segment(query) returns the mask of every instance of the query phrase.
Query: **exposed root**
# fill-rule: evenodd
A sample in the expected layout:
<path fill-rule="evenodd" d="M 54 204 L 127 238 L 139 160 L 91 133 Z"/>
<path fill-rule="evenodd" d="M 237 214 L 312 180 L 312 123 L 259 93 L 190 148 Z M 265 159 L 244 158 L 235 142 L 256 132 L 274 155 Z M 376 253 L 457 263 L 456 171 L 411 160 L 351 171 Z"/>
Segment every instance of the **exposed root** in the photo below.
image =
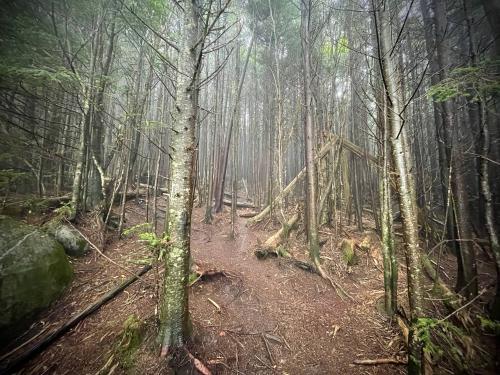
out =
<path fill-rule="evenodd" d="M 239 214 L 239 217 L 244 218 L 251 218 L 256 216 L 259 212 L 252 211 L 254 212 L 244 212 Z"/>
<path fill-rule="evenodd" d="M 198 359 L 195 357 L 185 348 L 187 354 L 193 363 L 193 364 L 197 371 L 203 375 L 212 375 L 211 371 Z"/>
<path fill-rule="evenodd" d="M 232 278 L 236 277 L 236 276 L 225 270 L 210 269 L 209 270 L 201 271 L 203 270 L 198 270 L 195 272 L 199 275 L 191 282 L 190 282 L 188 286 L 192 286 L 193 285 L 199 281 L 210 281 L 223 277 L 228 278 Z"/>
<path fill-rule="evenodd" d="M 339 284 L 332 279 L 323 269 L 319 263 L 319 261 L 315 261 L 316 272 L 323 278 L 327 280 L 335 290 L 342 300 L 344 296 L 348 298 L 355 303 L 355 299 Z"/>
<path fill-rule="evenodd" d="M 264 249 L 259 249 L 254 252 L 257 258 L 262 260 L 271 257 L 280 258 L 284 261 L 293 265 L 296 267 L 309 272 L 317 274 L 329 282 L 332 287 L 337 293 L 342 300 L 345 297 L 349 298 L 351 301 L 355 302 L 355 300 L 341 285 L 336 282 L 326 273 L 318 262 L 313 265 L 307 262 L 302 261 L 291 257 L 288 253 L 282 254 L 279 249 L 267 248 L 262 248 Z"/>

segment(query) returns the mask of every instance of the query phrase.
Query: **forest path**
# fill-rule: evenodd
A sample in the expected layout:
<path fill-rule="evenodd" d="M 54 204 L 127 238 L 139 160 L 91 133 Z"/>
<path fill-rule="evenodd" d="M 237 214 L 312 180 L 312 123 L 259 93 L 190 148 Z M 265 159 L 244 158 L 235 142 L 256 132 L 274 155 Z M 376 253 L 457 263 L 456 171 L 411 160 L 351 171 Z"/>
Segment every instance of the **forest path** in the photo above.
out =
<path fill-rule="evenodd" d="M 356 290 L 356 282 L 342 285 L 357 298 L 357 303 L 341 299 L 325 280 L 316 275 L 296 268 L 285 262 L 274 259 L 258 260 L 253 253 L 259 242 L 263 243 L 270 233 L 246 227 L 246 219 L 238 218 L 236 240 L 229 237 L 229 215 L 218 216 L 210 226 L 202 222 L 202 210 L 195 210 L 193 217 L 192 251 L 194 260 L 203 267 L 221 269 L 235 276 L 215 282 L 196 285 L 192 288 L 191 309 L 194 325 L 201 330 L 199 338 L 204 349 L 203 357 L 214 363 L 219 359 L 224 365 L 218 367 L 222 374 L 227 372 L 226 364 L 233 371 L 249 374 L 266 373 L 291 374 L 371 374 L 404 373 L 405 368 L 392 366 L 366 367 L 353 365 L 353 360 L 361 358 L 380 358 L 391 341 L 394 332 L 384 327 L 372 301 L 368 304 L 365 298 L 380 297 L 380 290 L 363 290 L 373 284 L 361 281 L 361 290 Z M 211 300 L 221 307 L 220 311 L 209 301 Z"/>
<path fill-rule="evenodd" d="M 405 366 L 384 365 L 367 367 L 352 364 L 355 359 L 387 358 L 398 354 L 403 347 L 398 330 L 394 328 L 377 312 L 376 305 L 383 295 L 382 274 L 368 254 L 361 254 L 360 264 L 348 272 L 331 266 L 341 262 L 337 249 L 338 241 L 330 236 L 321 253 L 332 261 L 325 261 L 325 268 L 357 301 L 341 300 L 325 280 L 314 274 L 295 268 L 281 259 L 258 260 L 253 253 L 257 245 L 271 235 L 276 228 L 265 230 L 245 226 L 245 219 L 238 218 L 236 239 L 231 239 L 229 210 L 215 216 L 212 224 L 203 224 L 203 210 L 198 208 L 193 211 L 191 241 L 193 259 L 201 270 L 216 269 L 226 271 L 228 276 L 195 283 L 190 289 L 190 311 L 194 330 L 192 352 L 209 367 L 213 374 L 290 374 L 405 374 Z M 99 372 L 110 359 L 114 374 L 166 374 L 166 367 L 158 358 L 154 329 L 149 329 L 147 344 L 137 354 L 134 368 L 126 368 L 116 361 L 116 347 L 122 339 L 124 322 L 133 314 L 143 321 L 153 323 L 157 308 L 155 283 L 162 276 L 153 270 L 65 335 L 43 353 L 26 365 L 23 374 L 107 374 L 109 370 Z M 93 251 L 84 258 L 74 259 L 75 279 L 66 293 L 19 342 L 38 334 L 42 330 L 50 331 L 130 276 L 122 268 L 137 272 L 151 252 L 132 235 L 118 240 L 116 236 L 109 239 L 105 254 L 116 263 L 111 263 Z M 132 201 L 127 203 L 127 228 L 143 223 L 145 215 L 144 201 L 138 204 Z M 291 253 L 304 259 L 306 253 L 303 236 L 294 233 L 287 245 Z M 95 230 L 90 220 L 78 226 L 88 237 L 95 240 Z"/>

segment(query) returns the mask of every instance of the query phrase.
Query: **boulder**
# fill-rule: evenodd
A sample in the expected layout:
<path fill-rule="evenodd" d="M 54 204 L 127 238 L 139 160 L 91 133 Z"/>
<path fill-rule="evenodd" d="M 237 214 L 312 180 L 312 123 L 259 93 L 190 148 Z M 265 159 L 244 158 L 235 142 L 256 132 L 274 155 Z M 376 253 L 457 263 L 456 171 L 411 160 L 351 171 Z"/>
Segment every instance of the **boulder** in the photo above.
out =
<path fill-rule="evenodd" d="M 32 324 L 38 313 L 46 308 L 61 295 L 72 279 L 73 273 L 72 268 L 61 244 L 60 244 L 45 232 L 37 228 L 20 222 L 6 216 L 0 215 L 0 343 L 6 343 Z"/>
<path fill-rule="evenodd" d="M 71 256 L 76 257 L 81 257 L 85 255 L 89 250 L 89 246 L 86 240 L 74 229 L 66 225 L 60 225 L 52 232 L 55 238 L 63 247 L 66 253 Z"/>

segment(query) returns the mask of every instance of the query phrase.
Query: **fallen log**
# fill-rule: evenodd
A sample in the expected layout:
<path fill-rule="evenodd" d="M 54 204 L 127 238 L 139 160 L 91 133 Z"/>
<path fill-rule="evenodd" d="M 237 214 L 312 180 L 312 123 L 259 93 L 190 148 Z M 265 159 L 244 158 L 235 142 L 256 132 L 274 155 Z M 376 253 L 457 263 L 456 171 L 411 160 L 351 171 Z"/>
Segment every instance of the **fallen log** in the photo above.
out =
<path fill-rule="evenodd" d="M 291 230 L 295 229 L 299 219 L 299 215 L 297 211 L 287 223 L 284 223 L 280 229 L 267 239 L 263 245 L 263 248 L 267 249 L 271 248 L 275 248 L 286 238 L 287 238 Z"/>
<path fill-rule="evenodd" d="M 252 199 L 245 196 L 239 195 L 238 193 L 238 198 L 248 202 L 251 203 L 252 203 Z M 232 199 L 232 193 L 226 192 L 224 192 L 224 196 L 229 199 Z"/>
<path fill-rule="evenodd" d="M 431 262 L 428 256 L 422 254 L 421 258 L 422 264 L 426 273 L 433 282 L 434 280 L 434 291 L 443 301 L 446 307 L 452 311 L 458 310 L 462 305 L 462 297 L 452 291 L 442 280 L 439 276 Z"/>
<path fill-rule="evenodd" d="M 137 195 L 136 192 L 127 192 L 125 196 L 125 200 L 128 201 L 137 197 L 144 197 L 144 194 L 141 194 Z M 120 203 L 122 199 L 122 192 L 121 194 L 120 192 L 115 194 L 114 201 L 113 203 Z"/>
<path fill-rule="evenodd" d="M 47 203 L 48 208 L 56 208 L 62 205 L 63 204 L 70 202 L 71 198 L 71 195 L 69 194 L 66 195 L 58 197 L 51 197 L 42 199 Z"/>
<path fill-rule="evenodd" d="M 250 218 L 255 216 L 259 213 L 254 211 L 255 212 L 247 212 L 241 213 L 240 212 L 239 217 L 246 218 Z"/>
<path fill-rule="evenodd" d="M 139 185 L 140 187 L 145 189 L 149 188 L 150 190 L 154 190 L 154 186 L 148 185 L 149 184 L 140 183 Z M 157 187 L 157 191 L 161 193 L 167 194 L 168 192 L 167 188 Z"/>
<path fill-rule="evenodd" d="M 255 209 L 256 207 L 250 202 L 237 202 L 237 208 L 246 208 Z M 223 202 L 223 204 L 227 206 L 231 206 L 232 204 L 231 200 L 224 199 Z"/>
<path fill-rule="evenodd" d="M 342 146 L 360 158 L 364 158 L 378 165 L 378 159 L 374 156 L 366 152 L 360 147 L 349 141 L 334 134 L 332 134 L 330 138 L 319 151 L 315 158 L 314 162 L 317 164 L 331 149 L 336 143 L 342 141 Z M 283 200 L 293 189 L 297 183 L 305 177 L 306 173 L 306 168 L 304 167 L 296 176 L 274 199 L 271 205 L 267 206 L 257 215 L 247 221 L 247 225 L 252 225 L 257 223 L 267 216 L 271 210 L 272 205 L 273 207 Z"/>
<path fill-rule="evenodd" d="M 107 293 L 96 302 L 89 306 L 62 325 L 46 336 L 39 342 L 27 350 L 10 362 L 6 361 L 0 365 L 0 373 L 5 374 L 9 374 L 18 370 L 30 360 L 42 352 L 58 339 L 74 327 L 81 321 L 98 310 L 107 303 L 117 296 L 147 272 L 152 269 L 152 265 L 146 265 L 138 273 Z"/>

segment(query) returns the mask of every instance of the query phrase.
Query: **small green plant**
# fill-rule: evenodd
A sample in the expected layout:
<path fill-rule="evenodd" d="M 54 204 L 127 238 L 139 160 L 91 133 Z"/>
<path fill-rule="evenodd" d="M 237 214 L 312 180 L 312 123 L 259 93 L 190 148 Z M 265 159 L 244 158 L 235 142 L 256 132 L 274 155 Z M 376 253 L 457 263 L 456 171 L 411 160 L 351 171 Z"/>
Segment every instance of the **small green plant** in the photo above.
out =
<path fill-rule="evenodd" d="M 22 172 L 16 171 L 12 169 L 4 169 L 0 171 L 0 190 L 10 190 L 11 186 L 17 183 L 23 183 L 25 182 L 30 178 L 26 172 Z"/>
<path fill-rule="evenodd" d="M 158 237 L 155 233 L 149 232 L 141 232 L 143 233 L 139 233 L 139 240 L 146 243 L 148 247 L 152 249 L 156 249 L 160 247 L 162 243 L 162 238 Z"/>
<path fill-rule="evenodd" d="M 473 347 L 472 338 L 461 329 L 448 321 L 431 318 L 418 318 L 415 331 L 419 341 L 421 342 L 424 354 L 432 363 L 436 363 L 441 360 L 446 360 L 456 373 L 472 373 L 474 364 L 472 360 L 477 358 L 477 353 Z"/>
<path fill-rule="evenodd" d="M 142 223 L 127 229 L 123 232 L 124 236 L 128 236 L 133 234 L 137 234 L 140 242 L 145 244 L 159 260 L 162 260 L 166 252 L 167 246 L 170 241 L 170 237 L 166 234 L 159 236 L 152 232 L 152 228 L 150 223 Z"/>
<path fill-rule="evenodd" d="M 30 212 L 37 213 L 41 213 L 47 210 L 48 208 L 48 204 L 47 200 L 38 198 L 32 198 L 24 201 L 23 206 L 26 209 Z"/>
<path fill-rule="evenodd" d="M 123 233 L 124 236 L 128 236 L 140 233 L 144 230 L 150 231 L 152 227 L 153 226 L 149 223 L 142 223 L 131 227 L 124 230 Z"/>
<path fill-rule="evenodd" d="M 117 357 L 118 357 L 123 368 L 129 370 L 133 368 L 135 364 L 136 353 L 140 347 L 143 339 L 143 322 L 139 320 L 136 315 L 131 314 L 124 323 L 122 337 L 116 349 Z"/>
<path fill-rule="evenodd" d="M 478 320 L 479 318 L 481 330 L 485 332 L 485 333 L 494 334 L 498 336 L 500 336 L 500 321 L 492 320 L 480 315 L 478 315 Z"/>
<path fill-rule="evenodd" d="M 74 208 L 72 207 L 71 203 L 66 203 L 55 209 L 54 212 L 57 216 L 59 219 L 70 218 L 74 212 Z"/>

